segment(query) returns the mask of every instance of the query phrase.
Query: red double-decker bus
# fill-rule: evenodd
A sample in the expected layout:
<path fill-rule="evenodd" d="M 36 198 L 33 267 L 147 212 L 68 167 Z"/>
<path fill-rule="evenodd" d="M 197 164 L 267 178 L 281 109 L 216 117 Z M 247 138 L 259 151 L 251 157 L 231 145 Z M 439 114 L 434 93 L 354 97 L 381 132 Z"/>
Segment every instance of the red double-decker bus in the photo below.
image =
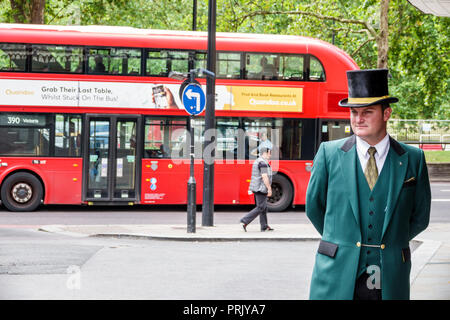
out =
<path fill-rule="evenodd" d="M 206 68 L 207 33 L 147 30 L 122 27 L 80 26 L 71 27 L 0 24 L 0 178 L 1 200 L 6 208 L 13 211 L 28 211 L 36 209 L 40 204 L 187 204 L 186 184 L 189 174 L 189 150 L 186 145 L 189 141 L 189 118 L 181 104 L 179 93 L 181 82 L 167 77 L 171 71 L 186 73 L 191 69 Z M 251 204 L 254 200 L 248 191 L 251 167 L 261 143 L 271 143 L 274 149 L 274 167 L 277 172 L 273 180 L 273 195 L 269 201 L 270 210 L 281 211 L 291 205 L 304 204 L 307 185 L 314 156 L 320 142 L 350 136 L 349 113 L 338 107 L 338 101 L 347 95 L 346 71 L 359 68 L 345 52 L 330 44 L 316 39 L 294 36 L 217 33 L 216 105 L 216 131 L 214 204 Z M 203 153 L 204 119 L 201 114 L 194 120 L 197 191 L 203 188 Z M 202 193 L 197 192 L 197 203 L 202 203 Z M 196 78 L 204 88 L 206 79 Z"/>

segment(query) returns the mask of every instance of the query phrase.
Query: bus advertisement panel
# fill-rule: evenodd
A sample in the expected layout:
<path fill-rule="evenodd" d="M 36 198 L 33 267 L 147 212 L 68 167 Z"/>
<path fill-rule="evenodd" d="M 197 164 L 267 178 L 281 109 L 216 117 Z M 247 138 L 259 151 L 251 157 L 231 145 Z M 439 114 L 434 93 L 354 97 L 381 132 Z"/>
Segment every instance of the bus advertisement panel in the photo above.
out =
<path fill-rule="evenodd" d="M 0 98 L 2 104 L 14 106 L 40 106 L 77 107 L 126 108 L 161 109 L 178 109 L 182 107 L 179 95 L 180 85 L 165 83 L 123 83 L 80 81 L 56 81 L 52 80 L 42 81 L 5 79 L 0 79 Z M 215 106 L 216 110 L 263 111 L 294 112 L 302 112 L 302 87 L 252 86 L 232 86 L 216 85 L 216 101 Z M 169 94 L 173 103 L 169 105 L 163 98 Z M 206 86 L 202 85 L 204 91 Z"/>

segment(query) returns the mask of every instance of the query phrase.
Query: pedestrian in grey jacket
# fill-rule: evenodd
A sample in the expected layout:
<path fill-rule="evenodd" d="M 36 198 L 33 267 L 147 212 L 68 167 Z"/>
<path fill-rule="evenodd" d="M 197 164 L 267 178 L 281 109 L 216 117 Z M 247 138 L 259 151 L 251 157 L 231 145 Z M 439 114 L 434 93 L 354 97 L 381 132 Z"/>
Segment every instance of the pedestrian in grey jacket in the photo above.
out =
<path fill-rule="evenodd" d="M 269 163 L 271 155 L 271 146 L 265 145 L 260 145 L 259 150 L 260 155 L 254 163 L 253 162 L 251 180 L 249 190 L 254 194 L 256 207 L 240 220 L 240 221 L 245 232 L 248 224 L 250 223 L 259 215 L 260 219 L 261 231 L 274 231 L 267 223 L 267 198 L 272 195 L 271 182 L 272 184 L 272 170 Z"/>

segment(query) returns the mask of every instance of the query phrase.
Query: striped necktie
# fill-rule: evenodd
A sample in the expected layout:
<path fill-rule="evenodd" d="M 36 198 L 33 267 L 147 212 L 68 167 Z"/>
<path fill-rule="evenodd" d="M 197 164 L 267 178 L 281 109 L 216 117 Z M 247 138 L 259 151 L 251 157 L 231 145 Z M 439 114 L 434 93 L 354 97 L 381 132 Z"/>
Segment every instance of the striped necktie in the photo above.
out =
<path fill-rule="evenodd" d="M 374 155 L 376 152 L 376 148 L 372 147 L 371 146 L 368 150 L 370 157 L 368 161 L 365 169 L 364 174 L 371 190 L 372 190 L 376 183 L 378 176 L 378 172 Z"/>

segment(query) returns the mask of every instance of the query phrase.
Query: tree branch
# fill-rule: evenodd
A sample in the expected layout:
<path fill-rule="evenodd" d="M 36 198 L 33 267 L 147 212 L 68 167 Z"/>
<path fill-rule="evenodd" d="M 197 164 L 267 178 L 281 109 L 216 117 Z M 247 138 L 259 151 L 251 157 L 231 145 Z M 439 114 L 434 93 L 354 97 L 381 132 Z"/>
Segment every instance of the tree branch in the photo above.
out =
<path fill-rule="evenodd" d="M 72 3 L 69 0 L 66 5 L 61 8 L 57 13 L 57 14 L 53 16 L 53 17 L 50 21 L 49 20 L 47 24 L 51 24 L 55 18 L 59 18 L 59 14 L 64 10 L 68 8 Z"/>
<path fill-rule="evenodd" d="M 321 20 L 327 20 L 334 21 L 346 24 L 354 24 L 363 26 L 368 32 L 371 36 L 376 38 L 379 36 L 377 32 L 369 22 L 362 20 L 352 19 L 348 19 L 344 18 L 324 15 L 314 12 L 304 11 L 298 10 L 296 11 L 255 11 L 243 16 L 239 24 L 241 24 L 248 18 L 260 15 L 277 15 L 281 14 L 292 15 L 299 15 L 312 16 Z"/>
<path fill-rule="evenodd" d="M 358 45 L 358 48 L 352 52 L 351 56 L 355 56 L 366 44 L 370 42 L 375 40 L 375 38 L 371 37 L 370 37 L 364 41 L 359 47 Z"/>
<path fill-rule="evenodd" d="M 233 17 L 232 21 L 236 22 L 237 20 L 237 15 L 235 9 L 235 8 L 237 4 L 236 3 L 232 4 L 233 0 L 230 0 L 230 6 L 233 16 Z M 237 25 L 233 23 L 234 32 L 237 32 L 238 28 L 238 26 Z"/>
<path fill-rule="evenodd" d="M 351 33 L 363 33 L 367 34 L 368 38 L 372 38 L 371 34 L 370 33 L 367 29 L 356 30 L 349 28 L 334 28 L 330 29 L 334 32 L 346 31 L 346 34 Z"/>

